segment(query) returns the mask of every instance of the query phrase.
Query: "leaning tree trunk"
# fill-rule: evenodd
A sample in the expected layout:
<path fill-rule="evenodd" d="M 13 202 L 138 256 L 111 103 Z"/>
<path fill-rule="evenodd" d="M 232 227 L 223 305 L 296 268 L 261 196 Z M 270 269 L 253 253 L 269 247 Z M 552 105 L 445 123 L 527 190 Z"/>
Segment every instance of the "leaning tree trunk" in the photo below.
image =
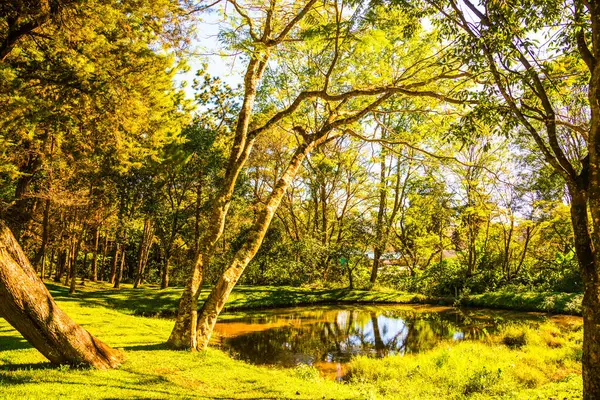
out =
<path fill-rule="evenodd" d="M 36 275 L 34 270 L 8 227 L 0 220 L 0 315 L 25 337 L 27 341 L 53 363 L 59 364 L 85 365 L 103 369 L 118 367 L 121 361 L 121 354 L 94 337 L 68 317 L 57 305 L 43 283 Z"/>
<path fill-rule="evenodd" d="M 244 80 L 245 91 L 244 98 L 237 121 L 234 141 L 230 155 L 224 181 L 221 189 L 212 202 L 208 230 L 202 235 L 202 239 L 193 263 L 188 281 L 179 302 L 176 322 L 168 341 L 170 346 L 177 349 L 194 348 L 196 342 L 195 338 L 196 332 L 195 325 L 197 317 L 198 299 L 200 293 L 204 270 L 214 252 L 216 245 L 224 230 L 225 221 L 233 194 L 237 178 L 248 158 L 254 142 L 255 137 L 248 137 L 248 131 L 259 82 L 265 70 L 268 54 L 261 60 L 257 57 L 252 57 L 248 64 Z"/>
<path fill-rule="evenodd" d="M 286 191 L 308 153 L 320 142 L 326 139 L 324 135 L 317 141 L 301 144 L 296 150 L 290 161 L 286 170 L 270 194 L 264 207 L 258 212 L 248 239 L 236 253 L 229 267 L 219 279 L 203 305 L 198 317 L 196 337 L 191 349 L 203 350 L 207 347 L 218 316 L 222 310 L 233 288 L 241 276 L 244 270 L 258 251 L 273 217 Z"/>

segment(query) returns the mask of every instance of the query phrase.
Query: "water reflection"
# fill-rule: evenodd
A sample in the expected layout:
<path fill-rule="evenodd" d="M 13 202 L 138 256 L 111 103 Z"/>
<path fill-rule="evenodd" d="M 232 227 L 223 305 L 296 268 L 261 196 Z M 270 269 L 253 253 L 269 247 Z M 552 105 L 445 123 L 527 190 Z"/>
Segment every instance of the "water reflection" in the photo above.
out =
<path fill-rule="evenodd" d="M 499 323 L 507 319 L 514 320 L 516 315 L 506 315 L 506 312 L 466 313 L 450 308 L 419 306 L 355 307 L 338 306 L 330 307 L 296 308 L 265 311 L 253 314 L 229 314 L 229 320 L 217 324 L 214 344 L 218 345 L 240 359 L 256 364 L 271 364 L 285 366 L 294 366 L 301 363 L 315 366 L 326 374 L 341 377 L 343 373 L 343 364 L 358 354 L 382 357 L 391 354 L 401 354 L 418 352 L 430 349 L 443 340 L 452 341 L 478 339 L 496 328 Z M 525 315 L 525 318 L 539 319 L 539 316 Z"/>

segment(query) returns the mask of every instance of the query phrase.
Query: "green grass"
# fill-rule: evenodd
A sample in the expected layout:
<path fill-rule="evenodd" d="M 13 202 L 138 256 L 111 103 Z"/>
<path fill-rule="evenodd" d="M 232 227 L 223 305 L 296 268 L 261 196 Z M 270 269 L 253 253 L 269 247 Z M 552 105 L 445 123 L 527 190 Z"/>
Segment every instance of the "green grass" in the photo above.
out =
<path fill-rule="evenodd" d="M 69 296 L 65 287 L 50 285 L 59 305 L 76 321 L 102 340 L 124 352 L 127 361 L 117 370 L 103 371 L 52 366 L 16 332 L 0 318 L 0 399 L 43 399 L 206 398 L 259 399 L 268 398 L 309 399 L 370 399 L 452 399 L 473 398 L 532 399 L 541 398 L 574 399 L 581 395 L 581 319 L 570 318 L 568 327 L 560 329 L 549 322 L 541 324 L 538 329 L 519 325 L 510 326 L 481 342 L 445 342 L 433 349 L 419 354 L 378 359 L 358 357 L 350 365 L 351 380 L 345 383 L 338 383 L 324 379 L 311 367 L 282 369 L 251 365 L 231 358 L 220 350 L 210 349 L 204 353 L 167 350 L 164 345 L 172 327 L 172 320 L 138 315 L 158 307 L 165 313 L 175 307 L 181 289 L 156 290 L 152 288 L 112 290 L 104 284 L 87 284 L 74 296 Z M 405 293 L 378 291 L 319 290 L 294 288 L 240 287 L 233 294 L 229 309 L 338 302 L 391 303 L 414 301 L 415 297 Z M 420 302 L 428 299 L 416 297 Z"/>
<path fill-rule="evenodd" d="M 539 292 L 522 292 L 518 293 L 506 291 L 507 292 L 493 292 L 468 296 L 467 298 L 461 300 L 461 305 L 471 307 L 480 307 L 506 309 L 525 311 L 531 311 L 548 312 L 558 314 L 582 315 L 582 304 L 583 294 L 579 293 Z"/>
<path fill-rule="evenodd" d="M 267 308 L 335 303 L 387 304 L 400 303 L 404 304 L 415 303 L 439 303 L 444 301 L 438 298 L 429 298 L 423 295 L 382 289 L 376 290 L 325 289 L 303 288 L 287 286 L 248 286 L 238 285 L 234 289 L 227 302 L 225 311 L 232 311 Z M 161 290 L 154 286 L 147 286 L 136 290 L 126 284 L 119 290 L 112 289 L 112 286 L 102 282 L 86 282 L 85 286 L 78 286 L 75 295 L 69 295 L 67 287 L 48 282 L 46 283 L 55 299 L 67 302 L 79 302 L 89 306 L 94 305 L 113 308 L 133 315 L 170 317 L 175 315 L 182 288 L 170 288 Z M 200 303 L 205 299 L 209 292 L 207 287 L 200 294 Z M 446 304 L 451 304 L 452 299 L 446 299 Z"/>
<path fill-rule="evenodd" d="M 582 329 L 580 322 L 559 330 L 553 323 L 543 323 L 536 329 L 522 325 L 506 326 L 504 330 L 482 342 L 464 342 L 442 345 L 431 351 L 414 355 L 388 357 L 380 360 L 361 356 L 351 362 L 349 370 L 352 383 L 371 387 L 371 393 L 384 397 L 418 399 L 486 399 L 490 398 L 499 399 L 576 399 L 581 397 L 582 383 L 580 373 Z M 514 337 L 519 338 L 519 346 L 514 346 Z"/>
<path fill-rule="evenodd" d="M 451 297 L 433 297 L 381 288 L 373 290 L 326 289 L 280 286 L 248 286 L 238 285 L 234 289 L 225 307 L 225 311 L 233 311 L 253 309 L 322 304 L 348 303 L 373 304 L 413 304 L 411 303 L 451 305 L 455 302 Z M 133 315 L 171 317 L 176 314 L 178 301 L 182 288 L 170 288 L 163 290 L 151 285 L 136 289 L 125 283 L 120 290 L 114 290 L 111 285 L 101 282 L 88 282 L 83 286 L 79 286 L 76 295 L 69 295 L 67 287 L 48 282 L 46 283 L 55 298 L 65 301 L 78 301 L 86 304 L 114 308 Z M 582 293 L 539 292 L 522 292 L 500 291 L 470 295 L 460 300 L 460 306 L 490 308 L 511 310 L 547 312 L 556 314 L 581 315 L 581 302 L 583 297 Z M 200 303 L 208 295 L 209 291 L 207 287 L 201 292 Z"/>
<path fill-rule="evenodd" d="M 223 352 L 212 349 L 203 354 L 168 350 L 163 347 L 173 325 L 169 320 L 128 315 L 105 307 L 87 307 L 74 302 L 59 301 L 59 305 L 72 317 L 92 333 L 112 346 L 124 350 L 126 361 L 121 368 L 109 371 L 85 370 L 53 366 L 46 362 L 43 356 L 27 344 L 4 320 L 0 321 L 0 399 L 44 399 L 67 398 L 71 399 L 178 398 L 292 398 L 297 399 L 336 398 L 355 398 L 359 395 L 348 386 L 321 379 L 307 378 L 303 370 L 272 369 L 250 365 L 230 358 Z"/>

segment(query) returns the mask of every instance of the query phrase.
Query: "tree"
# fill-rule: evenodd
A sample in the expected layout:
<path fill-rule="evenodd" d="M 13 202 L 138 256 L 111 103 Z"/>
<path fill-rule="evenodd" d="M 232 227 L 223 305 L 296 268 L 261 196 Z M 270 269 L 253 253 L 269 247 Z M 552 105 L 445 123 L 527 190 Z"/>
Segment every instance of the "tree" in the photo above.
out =
<path fill-rule="evenodd" d="M 600 242 L 600 105 L 600 63 L 600 5 L 596 2 L 555 2 L 529 1 L 509 6 L 505 2 L 487 1 L 475 4 L 468 0 L 446 2 L 428 1 L 437 12 L 445 33 L 457 43 L 457 52 L 471 67 L 472 72 L 485 87 L 479 111 L 490 118 L 505 122 L 531 139 L 544 159 L 564 180 L 569 192 L 571 216 L 575 239 L 575 247 L 584 287 L 583 313 L 584 317 L 583 373 L 585 399 L 600 399 L 600 268 L 596 248 Z M 560 40 L 537 43 L 532 37 L 547 34 L 557 34 Z M 588 149 L 585 159 L 574 158 L 573 145 Z M 578 107 L 588 117 L 584 119 L 569 113 Z M 558 33 L 551 26 L 564 26 Z"/>
<path fill-rule="evenodd" d="M 371 19 L 364 25 L 358 24 L 356 34 L 364 34 L 363 41 L 350 40 L 355 15 L 350 21 L 343 21 L 345 15 L 340 3 L 322 4 L 324 14 L 318 14 L 314 8 L 316 1 L 311 0 L 302 6 L 271 3 L 267 8 L 254 7 L 252 16 L 238 2 L 233 3 L 247 34 L 241 37 L 238 32 L 230 37 L 232 41 L 241 39 L 237 49 L 247 52 L 249 58 L 244 81 L 243 100 L 238 117 L 222 189 L 214 198 L 210 213 L 209 228 L 205 234 L 189 281 L 180 301 L 177 320 L 169 340 L 170 345 L 176 348 L 202 349 L 206 347 L 216 319 L 231 290 L 258 249 L 272 218 L 272 210 L 268 209 L 256 215 L 251 240 L 237 252 L 230 266 L 217 282 L 198 316 L 196 310 L 203 269 L 208 263 L 222 234 L 236 181 L 246 163 L 256 137 L 282 125 L 300 135 L 303 139 L 267 202 L 267 208 L 278 206 L 281 200 L 280 187 L 285 191 L 298 168 L 294 160 L 306 157 L 305 150 L 310 151 L 313 145 L 331 132 L 342 132 L 394 96 L 420 96 L 445 99 L 452 102 L 461 102 L 431 90 L 435 82 L 443 80 L 456 80 L 464 75 L 453 66 L 441 68 L 439 64 L 429 62 L 431 48 L 418 47 L 427 37 L 411 35 L 409 30 L 390 30 L 399 37 L 397 41 L 384 41 L 378 44 L 379 55 L 369 51 L 384 33 L 373 28 Z M 410 44 L 406 63 L 381 71 L 379 78 L 365 84 L 365 76 L 371 76 L 373 67 L 379 67 L 392 58 L 393 50 Z M 272 55 L 278 62 L 266 76 L 273 80 L 274 85 L 258 87 Z M 323 28 L 322 32 L 300 22 L 309 15 Z M 258 94 L 273 101 L 261 103 L 262 109 L 256 115 L 253 110 Z M 285 84 L 279 79 L 279 71 L 292 72 L 295 76 Z M 313 54 L 317 54 L 321 69 L 313 67 Z M 340 82 L 341 90 L 332 92 L 329 88 Z M 288 52 L 277 52 L 284 43 Z M 307 61 L 298 69 L 298 59 Z M 399 20 L 400 24 L 410 24 L 404 20 Z M 289 35 L 297 40 L 287 40 Z M 273 103 L 282 107 L 271 107 Z"/>
<path fill-rule="evenodd" d="M 56 304 L 41 280 L 37 276 L 24 253 L 7 226 L 0 220 L 0 314 L 37 349 L 52 362 L 58 364 L 86 365 L 103 369 L 117 367 L 121 361 L 121 354 L 111 348 L 87 332 L 68 317 Z"/>
<path fill-rule="evenodd" d="M 79 268 L 79 249 L 84 247 L 83 268 L 88 257 L 84 235 L 97 221 L 97 213 L 104 215 L 103 200 L 109 198 L 114 187 L 109 177 L 129 169 L 141 160 L 156 156 L 158 150 L 176 137 L 186 117 L 186 106 L 181 93 L 173 87 L 172 76 L 178 69 L 170 52 L 177 43 L 181 27 L 179 18 L 182 10 L 178 2 L 138 2 L 134 7 L 129 3 L 54 1 L 4 2 L 0 5 L 0 124 L 0 212 L 24 247 L 18 245 L 9 228 L 1 221 L 0 266 L 0 313 L 52 362 L 110 368 L 120 364 L 119 354 L 92 336 L 67 317 L 57 306 L 29 263 L 24 251 L 41 230 L 42 239 L 37 258 L 43 260 L 50 244 L 61 250 L 60 267 L 56 277 L 61 278 L 67 265 L 72 292 Z M 44 218 L 34 218 L 43 207 Z"/>

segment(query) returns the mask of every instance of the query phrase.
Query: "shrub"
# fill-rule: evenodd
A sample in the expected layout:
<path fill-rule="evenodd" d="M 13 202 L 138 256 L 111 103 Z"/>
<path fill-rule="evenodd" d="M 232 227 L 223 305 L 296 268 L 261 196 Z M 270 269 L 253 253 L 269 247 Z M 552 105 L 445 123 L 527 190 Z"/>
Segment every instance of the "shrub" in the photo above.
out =
<path fill-rule="evenodd" d="M 489 371 L 485 366 L 480 369 L 473 372 L 468 378 L 464 388 L 463 393 L 466 394 L 480 393 L 499 382 L 502 374 L 500 367 L 495 371 Z"/>
<path fill-rule="evenodd" d="M 528 344 L 528 333 L 526 328 L 512 325 L 508 325 L 510 326 L 505 327 L 501 333 L 501 342 L 505 345 L 512 348 L 520 348 Z"/>

